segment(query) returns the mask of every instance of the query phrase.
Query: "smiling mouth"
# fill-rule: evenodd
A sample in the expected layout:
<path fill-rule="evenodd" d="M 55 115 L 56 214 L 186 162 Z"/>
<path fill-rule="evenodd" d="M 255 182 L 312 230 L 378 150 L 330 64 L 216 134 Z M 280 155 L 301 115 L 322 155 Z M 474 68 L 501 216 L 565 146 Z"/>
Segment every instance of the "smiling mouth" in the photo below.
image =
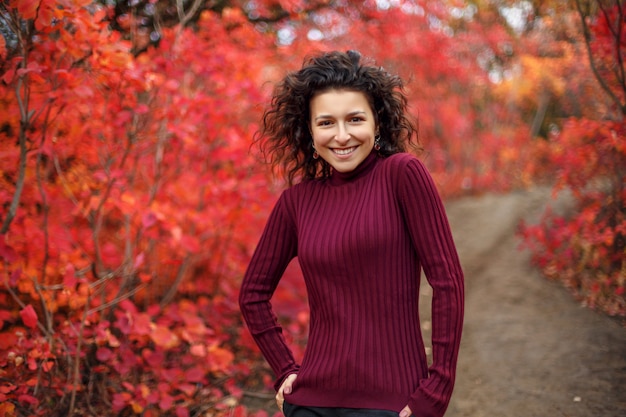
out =
<path fill-rule="evenodd" d="M 357 147 L 356 146 L 349 148 L 338 149 L 336 148 L 331 150 L 336 154 L 339 155 L 347 155 L 353 152 Z"/>

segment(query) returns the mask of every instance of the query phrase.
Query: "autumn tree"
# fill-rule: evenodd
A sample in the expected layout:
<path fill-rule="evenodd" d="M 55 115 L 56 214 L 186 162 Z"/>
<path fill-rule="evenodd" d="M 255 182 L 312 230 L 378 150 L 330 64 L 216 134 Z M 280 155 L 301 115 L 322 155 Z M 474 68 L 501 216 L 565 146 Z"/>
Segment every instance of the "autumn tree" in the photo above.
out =
<path fill-rule="evenodd" d="M 535 261 L 549 278 L 561 280 L 586 305 L 616 316 L 626 317 L 626 189 L 624 185 L 626 161 L 626 122 L 624 115 L 626 100 L 625 64 L 626 52 L 626 6 L 621 2 L 575 0 L 566 14 L 579 30 L 580 38 L 577 47 L 584 48 L 587 73 L 593 82 L 593 88 L 587 83 L 578 84 L 585 86 L 571 106 L 581 110 L 556 122 L 547 139 L 549 154 L 547 159 L 557 174 L 554 193 L 566 190 L 571 193 L 575 202 L 575 212 L 569 215 L 547 211 L 540 225 L 523 227 L 522 232 L 527 244 L 533 251 Z M 564 87 L 575 88 L 572 83 Z"/>

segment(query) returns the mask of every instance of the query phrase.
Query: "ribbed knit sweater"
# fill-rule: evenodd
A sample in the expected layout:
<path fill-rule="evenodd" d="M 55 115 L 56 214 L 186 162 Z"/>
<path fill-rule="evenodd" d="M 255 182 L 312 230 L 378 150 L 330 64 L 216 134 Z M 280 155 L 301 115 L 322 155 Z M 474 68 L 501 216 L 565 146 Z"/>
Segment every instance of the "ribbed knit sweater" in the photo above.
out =
<path fill-rule="evenodd" d="M 411 155 L 403 153 L 383 158 L 373 152 L 355 170 L 348 173 L 333 172 L 329 178 L 304 181 L 284 191 L 273 209 L 244 277 L 239 300 L 244 319 L 261 351 L 277 376 L 276 389 L 290 373 L 298 373 L 292 394 L 284 396 L 289 403 L 307 406 L 384 409 L 398 411 L 408 404 L 416 417 L 443 416 L 451 397 L 463 321 L 464 293 L 463 275 L 443 205 L 431 177 L 422 163 Z M 296 364 L 269 302 L 289 261 L 298 256 L 308 294 L 310 311 L 310 332 L 302 364 Z M 433 362 L 429 369 L 421 332 L 418 304 L 421 268 L 433 289 L 432 310 Z"/>

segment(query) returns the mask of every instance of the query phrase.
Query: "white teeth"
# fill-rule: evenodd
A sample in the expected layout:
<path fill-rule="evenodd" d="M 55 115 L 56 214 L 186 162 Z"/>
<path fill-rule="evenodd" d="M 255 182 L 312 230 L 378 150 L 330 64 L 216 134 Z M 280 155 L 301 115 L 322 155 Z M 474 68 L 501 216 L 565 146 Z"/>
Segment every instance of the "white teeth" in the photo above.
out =
<path fill-rule="evenodd" d="M 355 148 L 353 146 L 352 148 L 342 149 L 335 149 L 333 150 L 336 154 L 341 155 L 346 155 L 352 152 Z"/>

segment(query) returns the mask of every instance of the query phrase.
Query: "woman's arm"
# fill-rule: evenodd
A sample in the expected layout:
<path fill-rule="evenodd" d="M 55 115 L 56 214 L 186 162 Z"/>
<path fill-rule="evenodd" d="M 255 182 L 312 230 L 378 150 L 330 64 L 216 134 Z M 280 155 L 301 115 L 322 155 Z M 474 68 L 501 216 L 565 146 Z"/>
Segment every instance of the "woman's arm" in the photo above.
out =
<path fill-rule="evenodd" d="M 292 353 L 286 343 L 280 326 L 270 304 L 270 300 L 288 264 L 297 254 L 297 235 L 294 221 L 288 209 L 286 199 L 286 191 L 279 199 L 270 216 L 243 279 L 239 297 L 239 304 L 244 319 L 256 343 L 277 377 L 275 388 L 278 389 L 287 376 L 299 370 Z"/>
<path fill-rule="evenodd" d="M 432 309 L 432 332 L 433 362 L 429 369 L 429 377 L 421 381 L 419 387 L 407 403 L 415 416 L 424 417 L 443 416 L 452 394 L 455 379 L 456 365 L 462 330 L 464 309 L 464 278 L 444 207 L 433 180 L 422 163 L 415 158 L 410 158 L 400 176 L 399 193 L 401 205 L 407 226 L 426 277 L 433 290 Z"/>

